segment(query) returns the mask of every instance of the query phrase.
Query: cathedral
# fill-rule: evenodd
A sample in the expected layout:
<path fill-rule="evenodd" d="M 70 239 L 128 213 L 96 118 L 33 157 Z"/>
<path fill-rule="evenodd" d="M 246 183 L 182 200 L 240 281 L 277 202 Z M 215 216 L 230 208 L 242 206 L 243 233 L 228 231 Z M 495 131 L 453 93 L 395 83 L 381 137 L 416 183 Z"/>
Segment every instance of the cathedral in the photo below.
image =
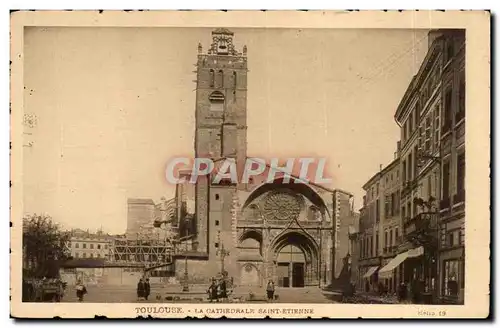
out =
<path fill-rule="evenodd" d="M 189 284 L 205 284 L 222 273 L 231 277 L 237 286 L 262 287 L 271 279 L 280 287 L 327 286 L 343 271 L 348 270 L 349 244 L 347 228 L 353 222 L 352 195 L 344 191 L 310 183 L 293 183 L 298 177 L 292 175 L 279 177 L 271 182 L 257 176 L 246 183 L 221 180 L 216 184 L 210 175 L 197 179 L 196 185 L 186 182 L 176 187 L 177 218 L 176 226 L 181 237 L 189 240 L 189 247 L 177 254 L 174 264 L 178 280 L 187 279 Z M 196 93 L 194 153 L 197 158 L 211 158 L 216 163 L 228 158 L 234 159 L 239 167 L 247 158 L 247 81 L 249 61 L 247 47 L 243 46 L 240 53 L 233 42 L 234 34 L 225 28 L 212 31 L 212 41 L 206 52 L 199 43 L 196 67 Z"/>

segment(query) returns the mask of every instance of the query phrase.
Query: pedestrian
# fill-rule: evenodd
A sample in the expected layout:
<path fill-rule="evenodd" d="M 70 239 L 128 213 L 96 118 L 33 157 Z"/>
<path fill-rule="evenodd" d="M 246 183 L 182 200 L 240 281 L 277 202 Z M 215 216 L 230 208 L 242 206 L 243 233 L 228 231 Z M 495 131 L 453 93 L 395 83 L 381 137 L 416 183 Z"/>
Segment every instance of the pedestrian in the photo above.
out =
<path fill-rule="evenodd" d="M 403 302 L 406 301 L 407 297 L 407 287 L 405 283 L 406 282 L 401 282 L 401 283 L 398 288 L 398 300 L 399 302 Z"/>
<path fill-rule="evenodd" d="M 274 283 L 272 280 L 269 280 L 266 289 L 267 293 L 267 297 L 268 301 L 272 301 L 274 297 L 275 288 Z"/>
<path fill-rule="evenodd" d="M 227 300 L 228 296 L 227 293 L 227 285 L 225 277 L 224 279 L 223 277 L 220 281 L 219 285 L 220 299 L 223 301 Z"/>
<path fill-rule="evenodd" d="M 76 294 L 79 302 L 83 302 L 84 295 L 87 294 L 87 290 L 85 286 L 84 285 L 81 280 L 78 280 L 76 286 Z"/>
<path fill-rule="evenodd" d="M 139 300 L 145 296 L 145 286 L 144 282 L 142 278 L 140 278 L 140 279 L 137 286 L 137 296 L 138 300 Z"/>
<path fill-rule="evenodd" d="M 219 301 L 218 300 L 217 291 L 218 287 L 216 283 L 215 278 L 212 278 L 211 284 L 208 289 L 207 291 L 209 298 L 210 302 L 212 302 L 215 300 Z"/>
<path fill-rule="evenodd" d="M 146 280 L 144 286 L 145 287 L 144 290 L 145 290 L 144 295 L 145 300 L 148 300 L 148 298 L 150 294 L 150 285 L 149 278 L 146 278 Z"/>

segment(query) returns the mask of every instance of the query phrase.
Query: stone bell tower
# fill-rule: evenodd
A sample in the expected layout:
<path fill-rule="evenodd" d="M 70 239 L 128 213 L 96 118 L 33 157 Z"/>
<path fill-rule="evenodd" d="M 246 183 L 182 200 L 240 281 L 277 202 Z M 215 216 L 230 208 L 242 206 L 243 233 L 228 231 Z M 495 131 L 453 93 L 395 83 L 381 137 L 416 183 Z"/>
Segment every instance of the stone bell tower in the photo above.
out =
<path fill-rule="evenodd" d="M 234 158 L 238 165 L 245 162 L 247 143 L 247 50 L 244 45 L 242 52 L 238 52 L 233 42 L 234 33 L 224 28 L 220 28 L 212 31 L 212 43 L 205 53 L 201 44 L 198 45 L 198 51 L 196 89 L 196 107 L 195 156 L 216 159 L 223 157 Z M 224 204 L 231 203 L 229 199 L 225 200 L 224 197 L 233 197 L 220 191 L 212 195 L 210 182 L 199 178 L 196 187 L 197 242 L 199 252 L 214 253 L 213 246 L 217 243 L 214 239 L 226 230 L 227 221 L 224 216 L 226 209 Z M 216 214 L 209 218 L 212 207 L 217 208 L 217 201 L 221 203 L 220 208 L 221 214 L 219 219 Z M 225 244 L 226 248 L 232 246 Z"/>

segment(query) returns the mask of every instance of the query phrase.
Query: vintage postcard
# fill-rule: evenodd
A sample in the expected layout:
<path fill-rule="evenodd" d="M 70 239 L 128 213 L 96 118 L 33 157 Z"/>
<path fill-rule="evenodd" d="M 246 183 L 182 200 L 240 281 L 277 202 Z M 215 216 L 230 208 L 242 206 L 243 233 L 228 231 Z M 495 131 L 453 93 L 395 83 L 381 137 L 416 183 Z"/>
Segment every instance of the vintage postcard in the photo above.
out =
<path fill-rule="evenodd" d="M 19 11 L 11 13 L 11 315 L 18 318 L 83 318 L 97 315 L 112 318 L 156 317 L 161 318 L 207 317 L 251 318 L 486 318 L 490 311 L 490 196 L 489 164 L 490 158 L 490 13 L 486 11 L 308 11 L 189 11 Z"/>

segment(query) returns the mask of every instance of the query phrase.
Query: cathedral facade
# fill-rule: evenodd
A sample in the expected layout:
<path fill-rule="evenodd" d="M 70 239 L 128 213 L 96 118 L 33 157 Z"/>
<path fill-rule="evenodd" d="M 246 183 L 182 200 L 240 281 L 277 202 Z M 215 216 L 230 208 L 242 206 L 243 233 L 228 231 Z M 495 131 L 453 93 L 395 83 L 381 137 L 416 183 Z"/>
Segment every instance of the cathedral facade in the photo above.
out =
<path fill-rule="evenodd" d="M 270 182 L 264 177 L 257 176 L 245 183 L 223 180 L 214 184 L 212 174 L 197 179 L 196 184 L 184 183 L 178 185 L 176 194 L 178 215 L 181 221 L 187 217 L 193 220 L 192 224 L 183 224 L 193 229 L 179 234 L 190 239 L 190 246 L 175 259 L 176 276 L 181 280 L 187 276 L 190 283 L 208 283 L 210 279 L 224 272 L 239 286 L 264 286 L 268 280 L 273 280 L 278 286 L 285 287 L 323 286 L 331 283 L 348 264 L 348 248 L 348 234 L 342 232 L 352 221 L 352 194 L 339 190 L 333 190 L 312 183 L 294 183 L 298 177 L 292 175 L 280 176 Z M 247 86 L 248 62 L 246 45 L 239 53 L 233 42 L 234 33 L 226 29 L 218 29 L 212 32 L 212 43 L 206 52 L 202 45 L 198 46 L 196 90 L 196 120 L 194 145 L 196 158 L 210 158 L 216 163 L 229 158 L 234 159 L 240 168 L 247 159 Z"/>

